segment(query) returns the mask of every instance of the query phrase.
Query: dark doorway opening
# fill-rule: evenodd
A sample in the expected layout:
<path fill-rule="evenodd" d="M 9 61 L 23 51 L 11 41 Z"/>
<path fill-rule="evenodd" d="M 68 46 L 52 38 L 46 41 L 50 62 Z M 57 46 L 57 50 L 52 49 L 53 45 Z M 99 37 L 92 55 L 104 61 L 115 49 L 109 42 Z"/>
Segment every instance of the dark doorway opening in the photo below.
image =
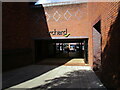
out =
<path fill-rule="evenodd" d="M 84 53 L 84 43 L 82 42 L 78 42 L 74 43 L 54 43 L 55 45 L 54 44 L 55 48 L 54 55 L 56 57 L 62 57 L 75 58 L 84 58 L 83 51 Z"/>
<path fill-rule="evenodd" d="M 44 59 L 47 58 L 83 58 L 85 61 L 85 63 L 88 63 L 88 39 L 54 39 L 50 40 L 35 40 L 35 62 L 39 62 L 39 61 Z"/>
<path fill-rule="evenodd" d="M 101 34 L 101 20 L 99 20 L 93 27 Z"/>
<path fill-rule="evenodd" d="M 102 48 L 101 47 L 102 43 L 101 30 L 101 20 L 99 20 L 93 27 L 93 54 L 94 58 L 93 65 L 96 66 L 92 68 L 95 70 L 99 70 L 99 69 L 101 65 L 101 52 Z"/>

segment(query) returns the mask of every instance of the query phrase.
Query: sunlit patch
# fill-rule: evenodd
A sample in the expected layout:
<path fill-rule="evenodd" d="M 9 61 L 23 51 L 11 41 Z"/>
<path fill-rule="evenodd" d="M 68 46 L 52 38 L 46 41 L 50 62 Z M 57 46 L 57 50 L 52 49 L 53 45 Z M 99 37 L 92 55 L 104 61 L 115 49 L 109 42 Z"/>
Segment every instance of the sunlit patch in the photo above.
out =
<path fill-rule="evenodd" d="M 103 84 L 99 85 L 101 87 L 104 85 L 101 85 Z"/>
<path fill-rule="evenodd" d="M 18 88 L 26 88 L 37 89 L 41 89 L 45 90 L 53 88 L 66 88 L 66 85 L 71 87 L 71 85 L 74 83 L 78 84 L 79 88 L 86 88 L 86 86 L 86 85 L 90 85 L 88 86 L 87 87 L 88 88 L 100 87 L 103 88 L 103 85 L 102 84 L 96 76 L 94 72 L 93 71 L 90 66 L 68 66 L 62 65 L 58 67 L 43 74 L 30 80 L 24 82 L 17 85 L 13 86 L 7 89 Z M 76 63 L 81 62 L 79 63 L 84 63 L 84 59 L 77 58 L 73 58 L 75 59 L 72 59 L 65 64 L 70 63 Z M 74 87 L 75 88 L 77 87 L 73 85 L 72 87 Z M 90 82 L 92 83 L 87 83 Z"/>
<path fill-rule="evenodd" d="M 67 80 L 69 79 L 67 78 L 79 76 L 74 73 L 75 72 L 77 71 L 82 72 L 79 70 L 83 70 L 88 71 L 88 70 L 92 71 L 90 67 L 86 66 L 88 67 L 82 66 L 60 66 L 54 69 L 39 76 L 35 78 L 30 80 L 14 86 L 10 87 L 11 88 L 32 88 L 40 86 L 42 86 L 52 83 L 52 82 L 57 80 L 61 78 L 63 79 L 58 81 L 62 81 L 61 82 L 57 82 L 57 83 L 53 85 L 57 86 L 61 84 L 63 84 L 67 82 L 65 81 L 69 82 Z M 50 88 L 52 87 L 48 85 L 49 89 Z"/>
<path fill-rule="evenodd" d="M 72 59 L 68 62 L 63 65 L 68 66 L 84 66 L 88 65 L 87 63 L 86 65 L 84 59 L 79 58 L 75 58 L 73 59 Z"/>

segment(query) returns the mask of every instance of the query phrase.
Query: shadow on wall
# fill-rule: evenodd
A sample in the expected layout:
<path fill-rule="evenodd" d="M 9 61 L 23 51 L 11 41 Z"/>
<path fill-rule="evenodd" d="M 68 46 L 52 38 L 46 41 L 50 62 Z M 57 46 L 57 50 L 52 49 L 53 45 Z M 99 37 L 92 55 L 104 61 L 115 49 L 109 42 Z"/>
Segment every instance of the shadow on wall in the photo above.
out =
<path fill-rule="evenodd" d="M 4 2 L 2 8 L 3 20 L 2 18 L 3 30 L 2 35 L 3 33 L 2 40 L 3 40 L 2 45 L 3 43 L 2 52 L 3 52 L 2 54 L 3 58 L 2 61 L 3 68 L 2 66 L 3 71 L 5 71 L 13 69 L 24 66 L 35 63 L 34 62 L 33 60 L 34 56 L 34 39 L 32 38 L 37 38 L 46 37 L 50 38 L 50 36 L 48 32 L 48 27 L 46 18 L 45 14 L 44 9 L 40 4 L 38 8 L 36 5 L 36 8 L 33 4 L 26 2 L 8 2 Z M 47 53 L 43 55 L 45 55 L 48 53 L 46 52 Z M 45 53 L 45 50 L 44 51 Z"/>
<path fill-rule="evenodd" d="M 51 37 L 49 33 L 49 30 L 47 22 L 47 17 L 46 17 L 44 8 L 42 4 L 38 5 L 35 6 L 33 2 L 32 4 L 30 3 L 31 8 L 30 9 L 30 15 L 29 13 L 30 19 L 29 17 L 30 21 L 30 23 L 29 21 L 30 25 L 33 25 L 29 27 L 32 27 L 30 28 L 31 36 L 32 39 L 38 39 L 36 40 L 41 39 L 51 39 Z"/>
<path fill-rule="evenodd" d="M 33 41 L 33 49 L 34 53 L 33 51 L 35 62 L 38 62 L 43 59 L 47 58 L 49 54 L 48 50 L 49 50 L 48 40 L 51 40 L 51 37 L 49 33 L 49 30 L 47 22 L 47 17 L 46 17 L 44 8 L 42 4 L 38 5 L 35 6 L 33 2 L 30 9 L 31 13 L 30 11 L 30 18 L 31 16 L 30 21 L 30 25 L 32 25 L 31 30 L 30 28 L 31 32 L 30 30 L 31 34 L 31 37 Z"/>
<path fill-rule="evenodd" d="M 102 69 L 101 78 L 104 84 L 109 88 L 117 88 L 119 87 L 120 89 L 120 9 L 119 7 L 118 14 L 118 15 L 116 19 L 112 25 L 111 24 L 110 30 L 108 35 L 108 39 L 105 49 L 104 47 L 104 51 L 102 53 Z"/>

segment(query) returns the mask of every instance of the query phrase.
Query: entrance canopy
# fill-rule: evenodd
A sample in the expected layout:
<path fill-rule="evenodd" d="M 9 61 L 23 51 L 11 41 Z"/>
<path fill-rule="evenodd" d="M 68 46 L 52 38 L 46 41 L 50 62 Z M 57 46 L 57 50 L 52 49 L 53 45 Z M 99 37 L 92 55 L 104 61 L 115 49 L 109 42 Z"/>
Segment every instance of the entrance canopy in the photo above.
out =
<path fill-rule="evenodd" d="M 87 39 L 89 37 L 87 36 L 81 36 L 77 37 L 52 37 L 52 39 Z"/>
<path fill-rule="evenodd" d="M 78 37 L 58 37 L 44 38 L 34 38 L 34 40 L 43 40 L 52 42 L 56 42 L 57 44 L 57 42 L 66 43 L 71 43 L 80 42 L 86 39 L 88 39 L 88 37 L 86 36 L 80 36 Z"/>

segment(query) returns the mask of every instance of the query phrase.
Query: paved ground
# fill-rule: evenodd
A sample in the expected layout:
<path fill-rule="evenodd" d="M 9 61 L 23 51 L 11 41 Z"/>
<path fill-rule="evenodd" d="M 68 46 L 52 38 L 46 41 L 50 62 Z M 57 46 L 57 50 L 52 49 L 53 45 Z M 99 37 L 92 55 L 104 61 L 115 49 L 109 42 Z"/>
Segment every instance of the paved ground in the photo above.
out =
<path fill-rule="evenodd" d="M 53 88 L 57 89 L 58 88 L 74 88 L 72 89 L 78 88 L 82 88 L 93 89 L 98 88 L 105 89 L 103 85 L 97 77 L 93 71 L 89 66 L 83 66 L 77 65 L 75 66 L 71 65 L 70 67 L 70 63 L 74 63 L 79 62 L 84 63 L 82 59 L 80 59 L 76 58 L 78 59 L 73 59 L 63 65 L 60 66 L 56 65 L 33 65 L 25 67 L 8 72 L 4 73 L 3 76 L 3 84 L 4 88 L 10 89 L 12 90 L 14 88 L 30 88 L 40 90 L 47 90 Z"/>
<path fill-rule="evenodd" d="M 53 69 L 59 67 L 56 65 L 31 65 L 17 69 L 7 72 L 3 73 L 2 77 L 3 81 L 2 79 L 3 89 L 6 88 L 19 84 L 28 80 L 32 79 L 45 73 Z"/>
<path fill-rule="evenodd" d="M 85 64 L 84 59 L 80 58 L 75 58 L 71 59 L 66 63 L 63 65 L 68 66 L 90 66 L 87 64 Z"/>
<path fill-rule="evenodd" d="M 72 66 L 88 66 L 88 64 L 85 64 L 84 59 L 82 58 L 56 58 L 58 59 L 54 58 L 48 58 L 50 59 L 45 59 L 37 63 L 39 65 L 59 65 Z"/>
<path fill-rule="evenodd" d="M 72 52 L 66 53 L 68 52 L 62 52 L 64 53 L 60 53 L 55 56 L 59 58 L 64 57 L 64 58 L 66 57 L 70 57 L 77 58 L 75 57 L 80 58 L 80 56 L 84 56 L 80 54 L 82 53 L 76 52 Z"/>

